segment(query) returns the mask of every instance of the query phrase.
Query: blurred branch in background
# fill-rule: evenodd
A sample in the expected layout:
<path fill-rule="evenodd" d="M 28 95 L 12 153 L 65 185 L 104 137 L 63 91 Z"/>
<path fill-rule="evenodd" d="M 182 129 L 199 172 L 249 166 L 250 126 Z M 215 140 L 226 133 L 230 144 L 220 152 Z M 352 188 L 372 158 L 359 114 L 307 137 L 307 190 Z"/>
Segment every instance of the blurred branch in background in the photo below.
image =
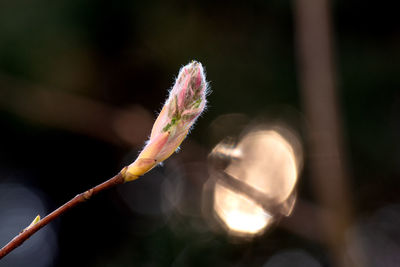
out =
<path fill-rule="evenodd" d="M 351 221 L 351 199 L 349 195 L 348 178 L 344 149 L 337 92 L 336 93 L 335 70 L 333 56 L 330 5 L 330 0 L 295 0 L 294 5 L 295 27 L 297 40 L 299 77 L 305 115 L 308 123 L 308 147 L 310 158 L 310 172 L 316 197 L 322 208 L 327 210 L 331 216 L 319 216 L 326 245 L 330 248 L 332 259 L 336 266 L 353 266 L 347 257 L 345 251 L 345 232 Z"/>
<path fill-rule="evenodd" d="M 0 73 L 0 109 L 16 114 L 35 123 L 40 123 L 44 125 L 86 135 L 111 143 L 121 146 L 141 146 L 151 128 L 153 119 L 152 114 L 140 106 L 135 106 L 127 108 L 116 108 L 98 101 L 82 96 L 48 88 L 38 85 L 34 85 Z"/>

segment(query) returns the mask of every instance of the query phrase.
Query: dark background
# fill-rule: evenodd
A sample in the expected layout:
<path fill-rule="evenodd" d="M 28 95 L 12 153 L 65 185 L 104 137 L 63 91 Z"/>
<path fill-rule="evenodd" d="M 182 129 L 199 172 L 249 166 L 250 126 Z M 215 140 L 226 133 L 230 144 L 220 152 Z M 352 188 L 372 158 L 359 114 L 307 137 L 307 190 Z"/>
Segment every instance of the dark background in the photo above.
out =
<path fill-rule="evenodd" d="M 207 178 L 206 156 L 219 140 L 211 135 L 210 126 L 220 115 L 238 113 L 249 119 L 260 116 L 284 116 L 300 134 L 307 148 L 307 123 L 301 98 L 296 50 L 293 2 L 289 1 L 108 1 L 32 1 L 22 0 L 0 2 L 0 239 L 3 245 L 28 224 L 39 213 L 43 216 L 82 191 L 111 177 L 135 158 L 151 128 L 151 121 L 159 110 L 181 66 L 195 59 L 203 63 L 212 89 L 207 110 L 182 146 L 182 151 L 141 180 L 104 192 L 59 218 L 34 238 L 0 262 L 1 266 L 129 266 L 335 266 L 326 244 L 296 233 L 296 224 L 287 227 L 275 226 L 263 235 L 251 240 L 232 239 L 223 231 L 211 230 L 200 212 L 201 187 Z M 363 231 L 360 248 L 366 255 L 363 260 L 352 259 L 362 266 L 398 266 L 400 251 L 400 199 L 399 195 L 400 149 L 398 138 L 400 134 L 400 21 L 398 17 L 399 6 L 393 1 L 370 2 L 358 1 L 333 1 L 331 5 L 338 96 L 348 174 L 347 186 L 350 195 L 353 220 L 347 231 Z M 165 207 L 162 194 L 164 177 L 182 175 L 184 207 Z M 318 206 L 308 168 L 309 157 L 306 148 L 304 169 L 297 188 L 299 198 Z M 285 259 L 278 264 L 270 263 L 278 257 Z M 292 262 L 291 257 L 303 259 Z"/>

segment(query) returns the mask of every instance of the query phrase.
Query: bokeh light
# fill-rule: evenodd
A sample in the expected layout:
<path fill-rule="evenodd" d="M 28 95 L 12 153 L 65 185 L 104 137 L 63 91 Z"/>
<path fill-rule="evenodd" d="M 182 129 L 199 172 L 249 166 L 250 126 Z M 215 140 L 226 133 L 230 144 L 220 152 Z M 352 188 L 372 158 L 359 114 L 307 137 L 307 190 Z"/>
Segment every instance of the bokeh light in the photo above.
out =
<path fill-rule="evenodd" d="M 304 250 L 297 249 L 289 250 L 280 252 L 272 256 L 262 267 L 289 267 L 287 266 L 294 267 L 320 267 L 322 266 L 320 262 Z"/>
<path fill-rule="evenodd" d="M 256 203 L 256 202 L 245 195 L 234 191 L 228 188 L 219 182 L 216 183 L 215 190 L 214 209 L 218 215 L 229 228 L 232 231 L 238 234 L 244 233 L 245 234 L 256 234 L 266 227 L 269 224 L 273 221 L 272 215 L 266 212 L 261 205 Z"/>
<path fill-rule="evenodd" d="M 346 239 L 347 251 L 351 258 L 351 260 L 359 266 L 367 266 L 376 267 L 380 266 L 391 267 L 400 266 L 400 231 L 399 227 L 400 223 L 400 203 L 388 205 L 380 209 L 371 215 L 365 217 L 354 223 L 354 225 L 348 230 Z"/>
<path fill-rule="evenodd" d="M 42 216 L 48 214 L 43 199 L 38 191 L 32 188 L 16 183 L 0 183 L 0 243 L 5 244 L 26 227 L 30 224 L 33 219 L 39 214 Z M 44 267 L 51 266 L 58 253 L 57 236 L 54 227 L 54 223 L 46 227 L 37 233 L 24 243 L 17 249 L 13 251 L 6 257 L 0 261 L 0 267 L 7 267 L 11 266 L 16 267 L 31 266 Z"/>
<path fill-rule="evenodd" d="M 288 141 L 280 134 L 274 130 L 259 130 L 251 132 L 244 136 L 237 146 L 233 151 L 233 155 L 240 159 L 229 165 L 226 169 L 226 173 L 237 179 L 241 179 L 255 188 L 266 194 L 272 201 L 280 203 L 286 200 L 293 190 L 297 180 L 297 169 L 296 156 L 292 147 Z"/>
<path fill-rule="evenodd" d="M 214 180 L 213 189 L 213 208 L 216 216 L 228 232 L 236 236 L 250 236 L 263 233 L 266 228 L 283 215 L 288 216 L 292 211 L 296 197 L 295 188 L 301 167 L 302 157 L 301 145 L 297 136 L 288 127 L 259 125 L 248 130 L 236 144 L 231 137 L 216 145 L 210 154 L 211 180 Z"/>

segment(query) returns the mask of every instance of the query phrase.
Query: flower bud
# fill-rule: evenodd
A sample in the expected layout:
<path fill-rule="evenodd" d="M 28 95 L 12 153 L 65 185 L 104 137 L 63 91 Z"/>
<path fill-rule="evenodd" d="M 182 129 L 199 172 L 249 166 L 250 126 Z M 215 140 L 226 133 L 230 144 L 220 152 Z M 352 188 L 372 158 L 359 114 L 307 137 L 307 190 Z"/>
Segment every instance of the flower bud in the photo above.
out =
<path fill-rule="evenodd" d="M 182 68 L 179 73 L 174 85 L 170 91 L 169 96 L 153 126 L 149 140 L 135 162 L 128 166 L 125 173 L 125 180 L 130 181 L 135 179 L 142 175 L 167 158 L 176 150 L 185 138 L 193 124 L 206 107 L 206 97 L 208 90 L 208 85 L 206 81 L 204 71 L 201 63 L 193 61 Z"/>

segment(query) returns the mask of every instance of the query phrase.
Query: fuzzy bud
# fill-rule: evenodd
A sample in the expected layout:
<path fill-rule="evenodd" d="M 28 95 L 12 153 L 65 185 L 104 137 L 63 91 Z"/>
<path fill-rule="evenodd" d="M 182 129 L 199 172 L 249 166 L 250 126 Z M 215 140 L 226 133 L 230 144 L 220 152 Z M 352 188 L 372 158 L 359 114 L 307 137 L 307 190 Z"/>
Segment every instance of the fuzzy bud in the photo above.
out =
<path fill-rule="evenodd" d="M 125 173 L 125 180 L 130 181 L 135 179 L 152 169 L 152 168 L 166 159 L 176 150 L 185 138 L 196 120 L 204 110 L 206 106 L 206 97 L 208 90 L 208 85 L 206 81 L 204 71 L 201 63 L 193 61 L 181 69 L 173 87 L 170 92 L 169 96 L 153 126 L 149 140 L 135 162 L 128 166 Z"/>

